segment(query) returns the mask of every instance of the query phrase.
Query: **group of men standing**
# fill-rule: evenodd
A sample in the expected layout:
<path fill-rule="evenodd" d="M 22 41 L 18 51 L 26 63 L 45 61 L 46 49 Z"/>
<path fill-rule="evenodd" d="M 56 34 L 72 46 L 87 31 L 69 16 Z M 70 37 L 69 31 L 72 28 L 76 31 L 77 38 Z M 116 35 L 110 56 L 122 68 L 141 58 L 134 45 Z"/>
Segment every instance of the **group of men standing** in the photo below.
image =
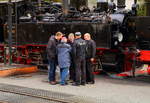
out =
<path fill-rule="evenodd" d="M 53 85 L 57 84 L 55 76 L 56 72 L 56 66 L 58 65 L 60 69 L 60 77 L 61 79 L 60 84 L 63 85 L 68 85 L 67 80 L 68 74 L 70 78 L 68 79 L 73 82 L 72 85 L 75 86 L 83 85 L 88 84 L 95 84 L 93 72 L 92 63 L 94 60 L 96 52 L 96 46 L 95 42 L 91 39 L 91 35 L 88 33 L 84 34 L 84 39 L 82 39 L 82 34 L 79 32 L 74 33 L 76 34 L 70 33 L 67 39 L 61 32 L 57 32 L 54 36 L 51 36 L 48 42 L 47 49 L 48 59 L 50 67 L 48 71 L 49 79 L 49 83 Z"/>

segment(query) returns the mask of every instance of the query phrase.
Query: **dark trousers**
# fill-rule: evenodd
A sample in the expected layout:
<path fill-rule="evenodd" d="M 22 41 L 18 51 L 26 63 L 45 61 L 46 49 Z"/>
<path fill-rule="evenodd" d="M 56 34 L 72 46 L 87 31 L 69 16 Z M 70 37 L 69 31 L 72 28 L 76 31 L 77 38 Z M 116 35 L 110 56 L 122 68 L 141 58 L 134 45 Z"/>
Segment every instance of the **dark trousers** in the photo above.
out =
<path fill-rule="evenodd" d="M 72 62 L 70 68 L 69 67 L 69 72 L 70 78 L 68 79 L 75 81 L 75 64 L 76 63 Z"/>
<path fill-rule="evenodd" d="M 54 81 L 55 81 L 56 70 L 56 66 L 57 64 L 55 59 L 51 59 L 53 60 L 49 60 L 49 65 L 50 67 L 48 71 L 48 76 L 49 82 Z"/>
<path fill-rule="evenodd" d="M 92 61 L 91 63 L 90 59 L 86 59 L 86 82 L 94 82 L 94 74 L 93 73 L 94 71 L 92 67 Z"/>
<path fill-rule="evenodd" d="M 85 66 L 86 66 L 85 62 L 87 62 L 83 59 L 79 59 L 75 61 L 75 75 L 76 79 L 75 77 L 76 80 L 75 81 L 77 84 L 86 83 L 86 71 Z"/>

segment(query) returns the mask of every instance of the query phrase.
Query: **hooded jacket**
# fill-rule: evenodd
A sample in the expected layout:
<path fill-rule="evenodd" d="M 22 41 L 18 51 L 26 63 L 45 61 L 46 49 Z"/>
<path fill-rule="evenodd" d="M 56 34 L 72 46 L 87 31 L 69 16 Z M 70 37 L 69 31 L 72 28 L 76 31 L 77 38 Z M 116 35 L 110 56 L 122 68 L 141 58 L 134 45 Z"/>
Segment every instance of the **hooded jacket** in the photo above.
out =
<path fill-rule="evenodd" d="M 58 60 L 58 64 L 60 68 L 70 67 L 71 63 L 71 46 L 69 44 L 65 43 L 61 42 L 63 43 L 58 44 L 57 49 Z"/>

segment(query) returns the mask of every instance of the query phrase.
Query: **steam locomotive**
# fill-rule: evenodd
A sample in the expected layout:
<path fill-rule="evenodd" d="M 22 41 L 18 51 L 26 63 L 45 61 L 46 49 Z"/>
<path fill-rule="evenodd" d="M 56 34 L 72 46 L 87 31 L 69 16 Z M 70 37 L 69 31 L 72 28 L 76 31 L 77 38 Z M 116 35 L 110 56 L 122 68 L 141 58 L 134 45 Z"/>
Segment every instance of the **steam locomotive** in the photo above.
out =
<path fill-rule="evenodd" d="M 91 34 L 93 39 L 96 41 L 97 47 L 97 55 L 95 64 L 101 67 L 106 72 L 110 71 L 116 72 L 120 72 L 132 70 L 136 66 L 132 66 L 136 60 L 140 61 L 144 63 L 150 63 L 150 59 L 144 57 L 148 54 L 150 47 L 150 29 L 149 27 L 150 15 L 146 14 L 146 12 L 144 16 L 136 16 L 141 13 L 141 8 L 138 6 L 139 10 L 135 7 L 132 8 L 132 10 L 125 10 L 123 4 L 118 5 L 119 10 L 115 10 L 108 6 L 108 2 L 99 2 L 100 7 L 90 12 L 88 8 L 84 7 L 77 9 L 73 7 L 67 8 L 67 13 L 63 11 L 68 7 L 64 7 L 60 4 L 51 4 L 43 2 L 41 3 L 45 6 L 36 7 L 37 4 L 29 3 L 23 5 L 25 6 L 18 6 L 19 9 L 23 8 L 24 12 L 22 14 L 18 12 L 19 14 L 17 18 L 16 25 L 14 25 L 14 39 L 13 43 L 15 49 L 12 56 L 13 62 L 17 63 L 26 64 L 35 64 L 41 66 L 47 63 L 46 54 L 46 45 L 50 36 L 58 31 L 60 31 L 66 35 L 70 33 L 79 31 L 83 34 L 87 32 Z M 4 33 L 4 39 L 6 43 L 8 36 L 7 33 L 7 24 L 2 28 L 5 28 Z M 142 54 L 137 56 L 138 53 L 137 50 L 138 48 Z M 2 51 L 4 50 L 4 46 L 0 46 Z M 0 62 L 4 62 L 4 58 L 1 58 Z M 2 57 L 3 57 L 4 53 L 1 53 Z M 148 7 L 145 12 L 149 10 Z"/>

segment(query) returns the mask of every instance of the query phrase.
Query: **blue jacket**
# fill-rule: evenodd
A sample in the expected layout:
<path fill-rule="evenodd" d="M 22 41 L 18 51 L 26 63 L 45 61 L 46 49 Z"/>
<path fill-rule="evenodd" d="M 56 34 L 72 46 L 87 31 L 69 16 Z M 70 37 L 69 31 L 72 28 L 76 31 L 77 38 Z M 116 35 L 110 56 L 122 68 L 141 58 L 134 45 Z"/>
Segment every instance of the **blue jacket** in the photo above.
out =
<path fill-rule="evenodd" d="M 58 43 L 57 50 L 58 60 L 58 64 L 60 68 L 70 67 L 71 63 L 71 54 L 70 56 L 71 52 L 71 46 L 69 44 L 65 43 L 60 43 L 59 45 Z"/>

